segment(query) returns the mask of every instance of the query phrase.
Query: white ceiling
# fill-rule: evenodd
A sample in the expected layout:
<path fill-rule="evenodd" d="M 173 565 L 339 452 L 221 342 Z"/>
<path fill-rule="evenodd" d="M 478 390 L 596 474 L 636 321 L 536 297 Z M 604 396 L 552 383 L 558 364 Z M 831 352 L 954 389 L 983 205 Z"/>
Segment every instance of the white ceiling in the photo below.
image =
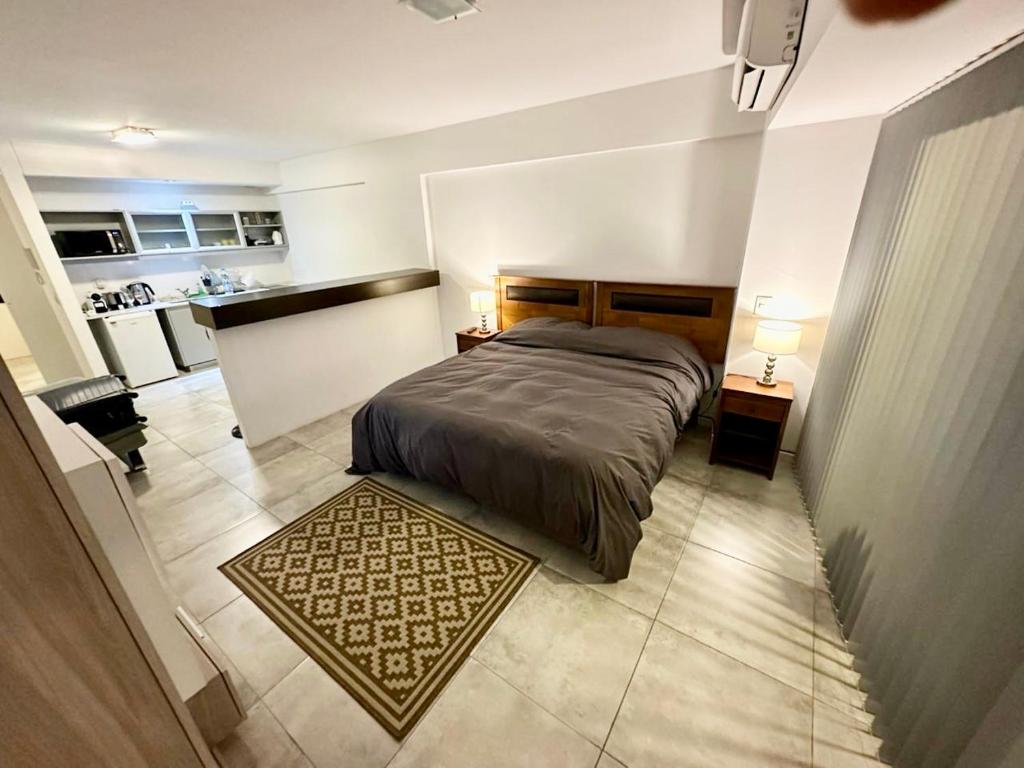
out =
<path fill-rule="evenodd" d="M 954 0 L 936 11 L 908 22 L 868 25 L 853 20 L 842 8 L 835 13 L 771 120 L 772 129 L 885 113 L 1024 29 L 1024 0 Z"/>
<path fill-rule="evenodd" d="M 249 0 L 232 3 L 214 0 L 2 0 L 0 12 L 0 136 L 20 140 L 109 145 L 109 130 L 128 123 L 157 129 L 166 148 L 195 150 L 255 159 L 274 160 L 436 127 L 718 67 L 731 62 L 720 50 L 720 2 L 704 0 L 479 0 L 483 13 L 440 26 L 390 0 Z"/>

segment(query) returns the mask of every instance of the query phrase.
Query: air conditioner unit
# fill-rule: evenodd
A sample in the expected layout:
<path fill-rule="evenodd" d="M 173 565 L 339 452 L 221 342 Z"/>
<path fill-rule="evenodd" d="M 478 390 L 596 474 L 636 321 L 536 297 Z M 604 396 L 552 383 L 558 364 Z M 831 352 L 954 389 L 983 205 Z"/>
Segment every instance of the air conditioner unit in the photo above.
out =
<path fill-rule="evenodd" d="M 736 56 L 731 97 L 741 111 L 764 111 L 771 108 L 786 81 L 796 59 L 806 10 L 806 0 L 726 0 L 723 4 L 723 49 L 728 53 L 735 51 Z M 736 12 L 742 2 L 742 13 Z"/>

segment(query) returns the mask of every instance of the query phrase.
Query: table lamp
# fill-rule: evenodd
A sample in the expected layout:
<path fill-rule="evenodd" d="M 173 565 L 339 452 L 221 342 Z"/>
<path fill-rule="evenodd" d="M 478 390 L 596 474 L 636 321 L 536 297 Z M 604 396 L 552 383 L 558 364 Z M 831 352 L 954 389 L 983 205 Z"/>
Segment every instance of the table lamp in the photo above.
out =
<path fill-rule="evenodd" d="M 493 291 L 475 291 L 470 293 L 470 303 L 472 311 L 480 313 L 481 317 L 480 329 L 481 333 L 488 333 L 487 320 L 487 313 L 494 311 L 496 307 L 495 299 Z"/>
<path fill-rule="evenodd" d="M 753 342 L 753 348 L 757 351 L 767 353 L 768 357 L 764 373 L 761 379 L 757 381 L 758 386 L 773 387 L 777 384 L 773 379 L 773 372 L 777 356 L 794 354 L 798 351 L 801 335 L 801 327 L 798 323 L 778 320 L 760 320 L 757 325 Z"/>

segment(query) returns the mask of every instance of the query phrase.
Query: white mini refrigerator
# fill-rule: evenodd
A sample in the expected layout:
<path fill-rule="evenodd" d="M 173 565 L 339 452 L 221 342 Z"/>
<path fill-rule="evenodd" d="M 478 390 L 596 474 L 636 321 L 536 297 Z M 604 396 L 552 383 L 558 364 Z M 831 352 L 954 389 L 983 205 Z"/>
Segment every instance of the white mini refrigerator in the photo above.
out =
<path fill-rule="evenodd" d="M 177 376 L 177 371 L 155 311 L 141 311 L 120 314 L 91 321 L 90 325 L 111 372 L 125 375 L 128 386 L 135 387 Z"/>
<path fill-rule="evenodd" d="M 192 317 L 190 306 L 186 305 L 159 309 L 158 314 L 160 323 L 170 348 L 173 359 L 178 368 L 189 371 L 196 366 L 216 359 L 216 352 L 206 328 L 197 324 Z"/>

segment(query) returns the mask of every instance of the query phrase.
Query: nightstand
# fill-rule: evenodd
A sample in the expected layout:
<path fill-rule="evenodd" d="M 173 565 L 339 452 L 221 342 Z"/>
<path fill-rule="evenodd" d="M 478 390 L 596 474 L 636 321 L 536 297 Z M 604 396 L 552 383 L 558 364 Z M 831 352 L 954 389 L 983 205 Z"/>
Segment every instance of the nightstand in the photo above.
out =
<path fill-rule="evenodd" d="M 758 386 L 754 377 L 727 374 L 723 383 L 719 402 L 717 423 L 709 461 L 712 465 L 719 461 L 739 465 L 762 472 L 771 480 L 775 471 L 782 439 L 793 398 L 793 386 L 791 382 L 779 381 L 775 387 Z"/>
<path fill-rule="evenodd" d="M 477 327 L 456 331 L 457 350 L 460 354 L 467 351 L 472 348 L 491 340 L 500 332 L 496 329 L 491 329 L 484 333 L 480 331 Z"/>

